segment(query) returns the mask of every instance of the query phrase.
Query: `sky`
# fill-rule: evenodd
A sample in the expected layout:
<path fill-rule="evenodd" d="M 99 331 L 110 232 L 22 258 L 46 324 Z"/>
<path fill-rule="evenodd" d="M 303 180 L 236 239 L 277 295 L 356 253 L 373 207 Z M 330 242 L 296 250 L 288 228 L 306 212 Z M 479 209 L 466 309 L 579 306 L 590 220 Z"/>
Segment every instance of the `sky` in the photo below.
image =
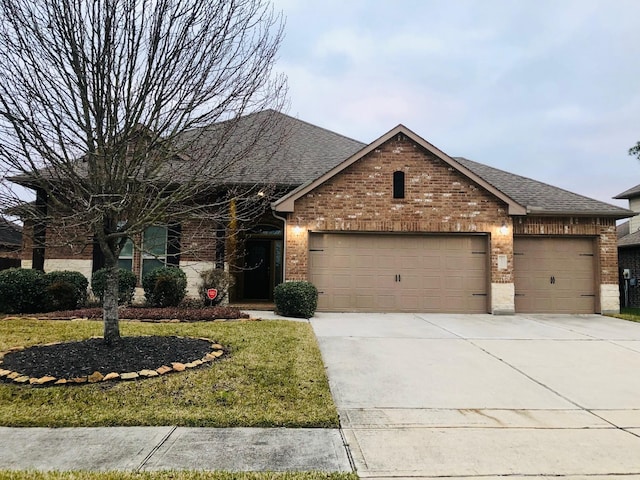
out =
<path fill-rule="evenodd" d="M 612 200 L 614 196 L 640 183 L 640 160 L 627 154 L 640 138 L 640 0 L 272 0 L 276 9 L 282 11 L 286 20 L 285 35 L 275 69 L 289 76 L 289 115 L 369 144 L 401 123 L 449 155 L 464 157 L 622 207 L 628 207 L 627 200 Z"/>

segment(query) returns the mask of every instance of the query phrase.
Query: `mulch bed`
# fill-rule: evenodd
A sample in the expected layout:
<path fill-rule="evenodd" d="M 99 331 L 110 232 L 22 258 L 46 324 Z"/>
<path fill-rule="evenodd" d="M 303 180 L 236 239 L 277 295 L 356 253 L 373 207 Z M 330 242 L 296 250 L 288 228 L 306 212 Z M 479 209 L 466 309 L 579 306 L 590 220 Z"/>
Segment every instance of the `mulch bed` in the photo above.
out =
<path fill-rule="evenodd" d="M 174 362 L 189 363 L 202 358 L 211 351 L 211 342 L 203 339 L 157 336 L 138 336 L 134 337 L 123 337 L 109 346 L 100 338 L 94 338 L 82 341 L 28 347 L 24 350 L 5 354 L 1 368 L 12 370 L 27 376 L 36 378 L 48 376 L 68 379 L 88 376 L 97 371 L 106 374 L 112 372 L 134 372 L 146 369 L 154 370 L 164 365 L 170 365 Z"/>
<path fill-rule="evenodd" d="M 138 307 L 124 307 L 119 309 L 119 319 L 155 321 L 172 320 L 184 322 L 188 322 L 242 319 L 246 319 L 250 316 L 235 307 L 221 306 L 215 307 L 190 308 L 176 307 L 160 308 Z M 32 314 L 36 317 L 46 319 L 70 319 L 75 318 L 102 319 L 103 313 L 103 308 L 83 308 L 74 310 Z"/>
<path fill-rule="evenodd" d="M 168 371 L 180 371 L 184 368 L 193 368 L 204 365 L 223 354 L 222 347 L 205 339 L 159 336 L 123 337 L 109 345 L 101 337 L 81 341 L 32 346 L 18 351 L 11 351 L 0 355 L 0 380 L 17 382 L 14 372 L 18 372 L 25 382 L 44 378 L 69 380 L 71 384 L 92 382 L 91 376 L 98 372 L 102 377 L 113 372 L 119 374 L 117 379 L 123 379 L 122 374 L 156 371 L 162 374 Z M 124 307 L 119 310 L 119 318 L 123 320 L 187 322 L 230 320 L 242 320 L 250 317 L 235 307 L 170 308 Z M 83 318 L 102 321 L 103 308 L 85 308 L 69 311 L 63 311 L 35 314 L 35 318 L 61 320 Z M 53 380 L 46 380 L 50 385 Z M 10 371 L 14 378 L 8 376 Z"/>

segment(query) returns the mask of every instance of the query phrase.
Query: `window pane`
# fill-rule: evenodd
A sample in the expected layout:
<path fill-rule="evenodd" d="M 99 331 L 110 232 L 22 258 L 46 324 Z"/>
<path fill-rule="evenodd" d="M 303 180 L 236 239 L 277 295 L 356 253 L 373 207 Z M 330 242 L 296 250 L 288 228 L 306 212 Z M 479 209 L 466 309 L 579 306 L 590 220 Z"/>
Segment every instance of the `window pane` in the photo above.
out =
<path fill-rule="evenodd" d="M 128 239 L 122 249 L 120 253 L 120 258 L 132 257 L 133 255 L 133 242 L 129 239 Z"/>
<path fill-rule="evenodd" d="M 156 269 L 161 268 L 165 266 L 165 261 L 156 259 L 144 259 L 142 266 L 142 278 L 148 273 Z"/>
<path fill-rule="evenodd" d="M 120 258 L 118 261 L 118 264 L 119 268 L 120 268 L 132 271 L 132 259 L 124 259 Z"/>
<path fill-rule="evenodd" d="M 400 171 L 393 172 L 393 198 L 398 199 L 405 198 L 405 176 L 404 172 Z"/>
<path fill-rule="evenodd" d="M 167 228 L 154 226 L 146 229 L 144 233 L 143 245 L 144 253 L 147 255 L 161 256 L 162 257 L 166 256 L 167 236 Z"/>

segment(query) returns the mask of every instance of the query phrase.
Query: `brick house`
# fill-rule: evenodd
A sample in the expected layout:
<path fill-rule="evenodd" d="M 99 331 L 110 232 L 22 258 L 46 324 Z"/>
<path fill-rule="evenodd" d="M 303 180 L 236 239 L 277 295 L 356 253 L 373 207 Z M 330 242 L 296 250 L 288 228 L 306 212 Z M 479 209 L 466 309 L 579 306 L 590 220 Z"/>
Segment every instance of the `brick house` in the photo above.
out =
<path fill-rule="evenodd" d="M 272 208 L 286 219 L 286 279 L 310 279 L 320 290 L 319 310 L 524 313 L 531 312 L 579 313 L 614 312 L 619 309 L 615 220 L 631 215 L 629 211 L 462 158 L 450 157 L 405 127 L 400 125 L 310 183 L 302 186 L 275 202 Z"/>
<path fill-rule="evenodd" d="M 22 228 L 19 226 L 5 219 L 0 217 L 0 270 L 21 266 L 22 248 Z"/>
<path fill-rule="evenodd" d="M 620 288 L 621 306 L 636 307 L 640 307 L 640 287 L 639 283 L 640 273 L 640 216 L 634 216 L 617 226 L 618 244 L 619 278 Z M 640 210 L 640 185 L 637 185 L 615 196 L 616 199 L 627 199 L 629 202 L 629 208 L 637 214 Z"/>
<path fill-rule="evenodd" d="M 249 158 L 237 176 L 250 181 L 277 182 L 279 194 L 266 214 L 243 236 L 233 300 L 270 300 L 275 285 L 286 280 L 311 280 L 320 290 L 319 311 L 400 311 L 489 313 L 537 312 L 578 313 L 615 312 L 619 310 L 616 220 L 631 216 L 630 211 L 462 158 L 452 158 L 401 124 L 368 145 L 286 116 L 289 132 L 285 157 L 276 157 L 254 172 Z M 191 258 L 171 248 L 170 227 L 153 235 L 165 239 L 155 256 L 145 260 L 176 264 L 185 270 L 193 290 L 200 269 L 222 263 L 230 246 L 220 239 L 219 231 L 181 225 L 178 233 L 183 247 L 189 228 L 200 234 L 199 245 L 208 247 L 208 255 Z M 71 259 L 69 252 L 45 253 L 44 269 L 57 268 Z M 144 267 L 145 257 L 136 249 L 122 261 L 139 273 Z M 96 267 L 91 253 L 84 249 L 83 270 L 89 274 Z"/>

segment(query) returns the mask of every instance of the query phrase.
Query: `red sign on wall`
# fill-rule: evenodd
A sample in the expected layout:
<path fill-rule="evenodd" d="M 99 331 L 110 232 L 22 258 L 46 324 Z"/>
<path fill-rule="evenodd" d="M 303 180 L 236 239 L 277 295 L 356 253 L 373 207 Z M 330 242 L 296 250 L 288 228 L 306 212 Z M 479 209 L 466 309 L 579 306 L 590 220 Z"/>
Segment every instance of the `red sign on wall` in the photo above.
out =
<path fill-rule="evenodd" d="M 217 289 L 210 288 L 212 289 L 207 289 L 207 295 L 208 299 L 213 300 L 217 297 L 218 292 Z"/>

